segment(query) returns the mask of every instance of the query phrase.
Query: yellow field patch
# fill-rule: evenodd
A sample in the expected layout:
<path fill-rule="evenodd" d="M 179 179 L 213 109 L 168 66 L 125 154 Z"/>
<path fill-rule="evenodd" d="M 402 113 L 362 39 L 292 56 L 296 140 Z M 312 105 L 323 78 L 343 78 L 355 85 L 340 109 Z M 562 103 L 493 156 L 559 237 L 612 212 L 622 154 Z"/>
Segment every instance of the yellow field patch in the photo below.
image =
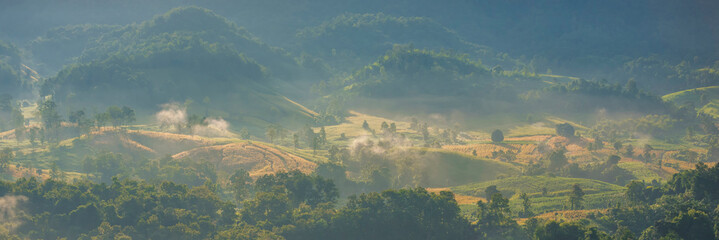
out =
<path fill-rule="evenodd" d="M 573 221 L 582 219 L 586 219 L 590 214 L 606 213 L 607 209 L 593 209 L 591 210 L 568 210 L 548 212 L 534 217 L 533 218 L 548 220 L 552 220 L 561 222 L 568 221 Z M 519 224 L 523 224 L 531 218 L 520 218 L 516 219 Z"/>
<path fill-rule="evenodd" d="M 486 201 L 486 199 L 484 198 L 472 196 L 463 195 L 454 193 L 455 202 L 456 200 L 459 206 L 460 205 L 474 205 L 479 201 Z M 438 194 L 443 191 L 452 191 L 448 188 L 426 188 L 427 192 Z"/>
<path fill-rule="evenodd" d="M 225 145 L 203 147 L 179 153 L 172 156 L 175 159 L 189 159 L 195 161 L 208 161 L 216 166 L 217 170 L 230 174 L 236 169 L 241 168 L 249 172 L 251 177 L 256 178 L 267 174 L 271 174 L 282 171 L 288 171 L 296 169 L 308 174 L 314 171 L 317 166 L 317 164 L 292 154 L 287 153 L 260 143 L 244 142 L 238 142 Z"/>
<path fill-rule="evenodd" d="M 363 123 L 366 120 L 370 128 L 378 132 L 380 130 L 382 122 L 386 122 L 388 124 L 395 123 L 398 133 L 414 132 L 414 130 L 409 129 L 412 123 L 392 120 L 360 113 L 355 111 L 350 111 L 350 116 L 347 117 L 345 122 L 338 125 L 326 126 L 325 129 L 330 140 L 336 140 L 343 132 L 347 138 L 353 138 L 368 135 L 372 134 L 361 127 Z M 319 130 L 319 128 L 315 128 L 315 132 Z"/>

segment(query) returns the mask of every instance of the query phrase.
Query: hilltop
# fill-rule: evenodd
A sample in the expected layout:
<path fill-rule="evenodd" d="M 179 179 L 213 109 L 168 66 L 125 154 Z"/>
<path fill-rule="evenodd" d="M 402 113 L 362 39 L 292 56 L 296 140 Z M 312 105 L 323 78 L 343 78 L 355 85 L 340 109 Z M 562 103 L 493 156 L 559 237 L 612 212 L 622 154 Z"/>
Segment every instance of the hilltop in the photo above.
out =
<path fill-rule="evenodd" d="M 66 112 L 81 109 L 102 109 L 110 105 L 126 105 L 145 113 L 151 113 L 159 110 L 160 105 L 173 102 L 196 102 L 189 110 L 209 109 L 233 123 L 241 123 L 256 127 L 262 127 L 269 122 L 297 126 L 313 122 L 314 113 L 279 93 L 273 83 L 273 75 L 281 75 L 290 70 L 281 66 L 294 64 L 294 60 L 281 52 L 259 42 L 244 31 L 208 10 L 196 8 L 179 8 L 138 25 L 127 26 L 103 36 L 97 46 L 85 50 L 78 63 L 66 67 L 55 76 L 44 82 L 39 93 L 43 96 L 51 96 Z M 189 19 L 202 19 L 199 23 Z"/>

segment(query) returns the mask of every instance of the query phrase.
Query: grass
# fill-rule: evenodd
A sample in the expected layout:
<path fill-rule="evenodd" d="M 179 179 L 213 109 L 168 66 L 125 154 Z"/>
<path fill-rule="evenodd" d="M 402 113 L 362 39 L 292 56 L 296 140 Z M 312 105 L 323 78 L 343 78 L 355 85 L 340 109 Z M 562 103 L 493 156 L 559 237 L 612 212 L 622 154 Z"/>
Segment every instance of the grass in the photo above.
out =
<path fill-rule="evenodd" d="M 397 128 L 397 133 L 416 134 L 416 131 L 410 129 L 411 123 L 407 122 L 397 121 L 380 117 L 368 115 L 353 111 L 350 111 L 350 116 L 346 118 L 346 122 L 336 125 L 330 126 L 326 126 L 325 129 L 329 140 L 337 141 L 343 133 L 349 139 L 372 134 L 366 130 L 362 128 L 363 121 L 367 121 L 369 127 L 379 133 L 382 122 L 386 122 L 388 124 L 395 123 Z M 315 128 L 315 132 L 319 132 L 319 128 Z"/>
<path fill-rule="evenodd" d="M 645 163 L 632 161 L 623 161 L 618 164 L 619 167 L 627 170 L 631 172 L 637 180 L 649 182 L 653 180 L 665 180 L 662 176 L 657 173 L 658 167 L 653 166 L 649 166 Z"/>
<path fill-rule="evenodd" d="M 711 115 L 715 117 L 719 117 L 719 95 L 719 86 L 711 86 L 699 88 L 689 89 L 665 95 L 661 98 L 665 101 L 677 103 L 675 104 L 679 105 L 683 105 L 688 103 L 692 103 L 697 108 L 698 112 L 707 114 Z M 707 99 L 704 101 L 710 101 L 704 103 L 700 102 L 702 94 Z"/>
<path fill-rule="evenodd" d="M 551 127 L 547 124 L 542 122 L 537 123 L 525 125 L 517 126 L 509 130 L 507 137 L 521 137 L 525 136 L 546 135 L 552 135 L 556 133 L 555 127 Z"/>
<path fill-rule="evenodd" d="M 579 184 L 585 192 L 584 201 L 584 205 L 585 209 L 600 209 L 605 208 L 622 200 L 624 187 L 595 180 L 586 179 L 542 176 L 520 176 L 477 183 L 454 187 L 450 188 L 455 192 L 464 195 L 484 197 L 484 190 L 489 186 L 496 185 L 498 190 L 505 196 L 509 197 L 512 210 L 516 212 L 520 210 L 522 201 L 518 196 L 522 193 L 527 193 L 531 199 L 532 209 L 535 213 L 541 213 L 559 210 L 567 210 L 569 194 L 573 184 Z M 542 188 L 547 188 L 547 195 L 542 195 Z"/>
<path fill-rule="evenodd" d="M 510 164 L 479 158 L 470 155 L 439 149 L 415 148 L 410 150 L 419 155 L 418 159 L 424 164 L 424 168 L 428 170 L 425 174 L 425 178 L 424 182 L 429 183 L 426 187 L 440 187 L 455 186 L 469 183 L 493 180 L 499 177 L 517 176 L 520 172 L 518 168 Z"/>
<path fill-rule="evenodd" d="M 719 98 L 719 86 L 711 86 L 699 88 L 689 89 L 672 93 L 662 96 L 662 100 L 674 102 L 681 105 L 687 102 L 699 103 L 700 98 L 701 94 L 705 94 L 706 99 L 714 99 Z"/>

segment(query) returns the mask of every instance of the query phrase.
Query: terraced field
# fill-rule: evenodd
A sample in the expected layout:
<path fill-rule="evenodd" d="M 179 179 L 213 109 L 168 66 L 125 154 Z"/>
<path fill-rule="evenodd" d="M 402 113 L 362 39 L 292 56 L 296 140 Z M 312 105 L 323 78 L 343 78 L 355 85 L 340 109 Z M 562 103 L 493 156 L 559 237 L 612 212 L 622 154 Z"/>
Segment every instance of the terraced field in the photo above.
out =
<path fill-rule="evenodd" d="M 229 174 L 236 169 L 241 168 L 247 170 L 253 178 L 282 171 L 288 171 L 296 169 L 308 174 L 314 171 L 318 165 L 295 155 L 287 153 L 263 144 L 254 142 L 241 142 L 223 145 L 203 147 L 198 148 L 176 154 L 172 156 L 175 159 L 193 160 L 198 161 L 202 160 L 211 162 L 216 166 L 219 171 Z"/>
<path fill-rule="evenodd" d="M 510 199 L 511 208 L 517 212 L 521 207 L 521 200 L 518 196 L 522 193 L 527 193 L 531 199 L 532 209 L 535 213 L 542 213 L 550 211 L 563 210 L 567 210 L 569 205 L 568 202 L 569 194 L 574 183 L 579 184 L 585 193 L 584 199 L 584 204 L 585 209 L 599 209 L 606 208 L 623 201 L 623 197 L 624 187 L 595 180 L 574 178 L 555 177 L 543 176 L 520 176 L 454 187 L 449 188 L 454 192 L 459 194 L 471 196 L 484 197 L 484 191 L 488 186 L 495 185 L 502 194 Z M 543 194 L 543 188 L 546 188 L 546 194 Z"/>

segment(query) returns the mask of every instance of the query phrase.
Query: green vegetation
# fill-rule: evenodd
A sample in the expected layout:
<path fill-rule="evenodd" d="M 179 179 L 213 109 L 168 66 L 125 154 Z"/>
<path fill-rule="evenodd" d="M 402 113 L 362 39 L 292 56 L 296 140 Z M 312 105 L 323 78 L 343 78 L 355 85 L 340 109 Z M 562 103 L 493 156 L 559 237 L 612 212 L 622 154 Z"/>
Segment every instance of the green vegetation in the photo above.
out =
<path fill-rule="evenodd" d="M 0 40 L 0 86 L 3 86 L 0 90 L 0 95 L 12 94 L 16 97 L 25 96 L 29 83 L 22 77 L 21 70 L 22 70 L 20 53 L 18 48 L 13 44 Z"/>
<path fill-rule="evenodd" d="M 719 4 L 709 1 L 676 2 L 661 0 L 583 2 L 563 0 L 550 3 L 483 0 L 446 2 L 417 1 L 196 1 L 172 0 L 76 1 L 62 2 L 39 0 L 0 4 L 0 239 L 599 239 L 719 239 L 719 123 L 719 69 L 717 41 Z"/>
<path fill-rule="evenodd" d="M 582 204 L 585 209 L 606 208 L 624 202 L 621 198 L 625 187 L 623 187 L 595 180 L 576 178 L 552 177 L 548 176 L 522 176 L 518 177 L 512 177 L 479 183 L 459 186 L 450 188 L 456 193 L 473 196 L 484 196 L 484 190 L 490 186 L 495 186 L 502 194 L 510 199 L 510 207 L 513 212 L 519 212 L 522 208 L 522 203 L 521 194 L 525 193 L 530 197 L 532 204 L 532 211 L 536 213 L 541 213 L 551 211 L 570 209 L 569 197 L 574 184 L 578 184 L 586 194 Z"/>
<path fill-rule="evenodd" d="M 705 87 L 685 90 L 669 94 L 662 97 L 663 101 L 671 102 L 677 105 L 687 105 L 695 107 L 698 113 L 707 114 L 716 118 L 719 117 L 719 103 L 715 101 L 719 96 L 719 86 L 711 86 L 709 87 Z"/>

